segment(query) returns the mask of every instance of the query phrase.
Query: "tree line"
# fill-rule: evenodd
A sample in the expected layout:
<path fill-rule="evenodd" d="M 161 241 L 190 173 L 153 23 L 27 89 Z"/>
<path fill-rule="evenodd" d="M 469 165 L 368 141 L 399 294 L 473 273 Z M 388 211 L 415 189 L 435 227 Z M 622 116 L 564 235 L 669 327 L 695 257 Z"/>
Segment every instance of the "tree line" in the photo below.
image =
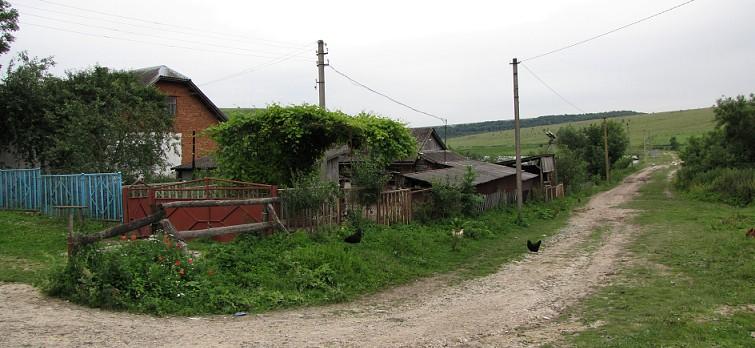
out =
<path fill-rule="evenodd" d="M 633 111 L 624 110 L 620 111 L 612 111 L 596 113 L 575 114 L 549 115 L 541 116 L 534 118 L 529 118 L 521 119 L 520 122 L 522 128 L 581 121 L 620 117 L 642 114 L 641 112 Z M 490 121 L 449 125 L 447 131 L 447 135 L 449 138 L 481 133 L 508 130 L 514 128 L 514 120 L 498 120 L 496 121 Z M 443 135 L 443 125 L 434 127 Z"/>

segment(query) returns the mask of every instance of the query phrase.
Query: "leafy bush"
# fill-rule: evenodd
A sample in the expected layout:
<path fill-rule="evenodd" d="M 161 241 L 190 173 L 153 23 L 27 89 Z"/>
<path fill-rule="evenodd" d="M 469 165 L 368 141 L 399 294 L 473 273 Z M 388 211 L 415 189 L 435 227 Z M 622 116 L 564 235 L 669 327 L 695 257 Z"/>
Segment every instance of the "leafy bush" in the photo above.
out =
<path fill-rule="evenodd" d="M 731 205 L 740 206 L 747 206 L 755 201 L 755 168 L 719 168 L 696 174 L 686 185 L 689 192 L 699 199 L 709 201 L 721 201 Z"/>
<path fill-rule="evenodd" d="M 580 157 L 586 164 L 586 168 L 588 173 L 593 176 L 600 177 L 605 175 L 605 163 L 604 130 L 602 124 L 590 124 L 589 126 L 579 129 L 569 126 L 560 128 L 557 133 L 558 145 L 560 150 L 568 149 Z M 612 167 L 619 159 L 623 157 L 629 143 L 629 138 L 625 128 L 620 122 L 612 121 L 608 121 L 605 125 L 608 136 L 608 152 L 610 164 Z M 562 170 L 559 166 L 559 172 Z"/>
<path fill-rule="evenodd" d="M 358 188 L 355 193 L 357 201 L 363 206 L 369 206 L 378 202 L 380 195 L 391 176 L 385 172 L 385 163 L 381 160 L 371 157 L 366 157 L 352 162 L 351 171 L 351 176 L 352 184 Z"/>
<path fill-rule="evenodd" d="M 285 189 L 280 191 L 281 198 L 283 199 L 287 212 L 294 214 L 308 210 L 319 210 L 322 205 L 328 203 L 333 203 L 340 194 L 339 188 L 337 184 L 329 181 L 324 181 L 320 180 L 318 173 L 312 173 L 308 174 L 301 174 L 294 176 L 291 187 Z"/>
<path fill-rule="evenodd" d="M 567 149 L 559 149 L 556 155 L 556 166 L 558 169 L 558 175 L 559 179 L 564 185 L 566 190 L 570 193 L 579 192 L 583 183 L 587 182 L 587 164 L 577 152 Z"/>
<path fill-rule="evenodd" d="M 236 179 L 285 185 L 291 185 L 296 174 L 312 172 L 327 150 L 337 145 L 349 144 L 355 149 L 364 149 L 384 163 L 408 156 L 415 151 L 416 141 L 404 125 L 391 119 L 363 113 L 353 117 L 338 111 L 328 111 L 317 106 L 305 105 L 286 106 L 272 105 L 263 110 L 248 114 L 239 114 L 227 121 L 212 128 L 208 131 L 218 144 L 216 155 L 220 171 L 226 176 Z"/>
<path fill-rule="evenodd" d="M 479 206 L 483 202 L 483 198 L 480 194 L 476 193 L 476 188 L 473 183 L 476 176 L 471 166 L 468 166 L 464 176 L 461 181 L 457 183 L 451 178 L 446 178 L 446 182 L 436 182 L 432 184 L 431 197 L 429 201 L 418 208 L 418 214 L 417 218 L 421 221 L 429 221 L 440 218 L 444 218 L 464 216 L 474 216 L 479 214 Z"/>
<path fill-rule="evenodd" d="M 202 262 L 198 262 L 174 248 L 170 248 L 162 242 L 154 240 L 132 241 L 106 247 L 89 246 L 83 248 L 70 258 L 65 268 L 54 273 L 50 282 L 46 288 L 48 294 L 62 297 L 91 306 L 113 309 L 124 309 L 162 314 L 178 312 L 185 308 L 196 305 L 206 297 L 204 290 L 207 286 L 206 268 Z"/>

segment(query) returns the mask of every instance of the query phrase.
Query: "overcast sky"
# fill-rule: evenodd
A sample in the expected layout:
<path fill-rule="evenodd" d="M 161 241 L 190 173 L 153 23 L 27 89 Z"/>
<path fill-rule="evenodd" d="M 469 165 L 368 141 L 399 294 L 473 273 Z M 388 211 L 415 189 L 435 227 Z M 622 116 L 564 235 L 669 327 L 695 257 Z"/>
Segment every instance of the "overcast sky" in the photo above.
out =
<path fill-rule="evenodd" d="M 164 64 L 190 77 L 220 107 L 261 107 L 271 103 L 317 103 L 315 42 L 321 38 L 327 43 L 332 66 L 366 85 L 427 112 L 449 118 L 449 124 L 513 118 L 511 58 L 525 59 L 597 35 L 684 2 L 680 0 L 398 1 L 172 1 L 9 0 L 20 13 L 20 27 L 11 51 L 0 57 L 2 66 L 19 51 L 25 50 L 34 56 L 55 56 L 55 74 L 100 65 L 123 70 Z M 537 81 L 528 71 L 519 68 L 522 117 L 627 109 L 649 112 L 712 106 L 719 96 L 755 93 L 755 0 L 698 0 L 673 11 L 583 45 L 527 62 L 527 66 L 574 105 L 567 103 Z M 437 125 L 439 121 L 399 106 L 357 86 L 326 69 L 327 107 L 350 113 L 370 111 L 418 126 Z"/>

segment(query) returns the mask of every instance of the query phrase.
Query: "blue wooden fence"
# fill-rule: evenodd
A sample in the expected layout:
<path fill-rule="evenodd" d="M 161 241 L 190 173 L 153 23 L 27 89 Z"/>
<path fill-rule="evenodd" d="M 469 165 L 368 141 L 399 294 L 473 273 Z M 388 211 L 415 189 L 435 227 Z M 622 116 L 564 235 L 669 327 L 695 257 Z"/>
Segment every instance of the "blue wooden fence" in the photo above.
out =
<path fill-rule="evenodd" d="M 0 170 L 0 209 L 6 209 L 39 210 L 48 215 L 61 215 L 61 210 L 53 207 L 58 206 L 85 206 L 83 213 L 86 217 L 101 220 L 122 221 L 123 214 L 122 187 L 121 173 L 76 174 L 64 175 L 41 175 L 40 169 L 20 170 Z"/>
<path fill-rule="evenodd" d="M 41 194 L 40 179 L 41 171 L 38 169 L 26 169 L 0 170 L 0 209 L 9 210 L 39 210 Z"/>

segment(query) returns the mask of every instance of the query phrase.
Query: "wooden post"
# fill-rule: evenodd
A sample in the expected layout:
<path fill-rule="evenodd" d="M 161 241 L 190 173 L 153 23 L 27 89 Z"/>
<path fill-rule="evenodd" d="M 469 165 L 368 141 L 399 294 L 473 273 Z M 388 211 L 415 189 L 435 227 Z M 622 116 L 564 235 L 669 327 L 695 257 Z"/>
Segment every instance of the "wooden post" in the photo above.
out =
<path fill-rule="evenodd" d="M 68 220 L 68 229 L 67 242 L 67 246 L 68 256 L 70 257 L 72 254 L 74 248 L 73 247 L 73 234 L 74 222 L 73 211 L 69 209 Z"/>

